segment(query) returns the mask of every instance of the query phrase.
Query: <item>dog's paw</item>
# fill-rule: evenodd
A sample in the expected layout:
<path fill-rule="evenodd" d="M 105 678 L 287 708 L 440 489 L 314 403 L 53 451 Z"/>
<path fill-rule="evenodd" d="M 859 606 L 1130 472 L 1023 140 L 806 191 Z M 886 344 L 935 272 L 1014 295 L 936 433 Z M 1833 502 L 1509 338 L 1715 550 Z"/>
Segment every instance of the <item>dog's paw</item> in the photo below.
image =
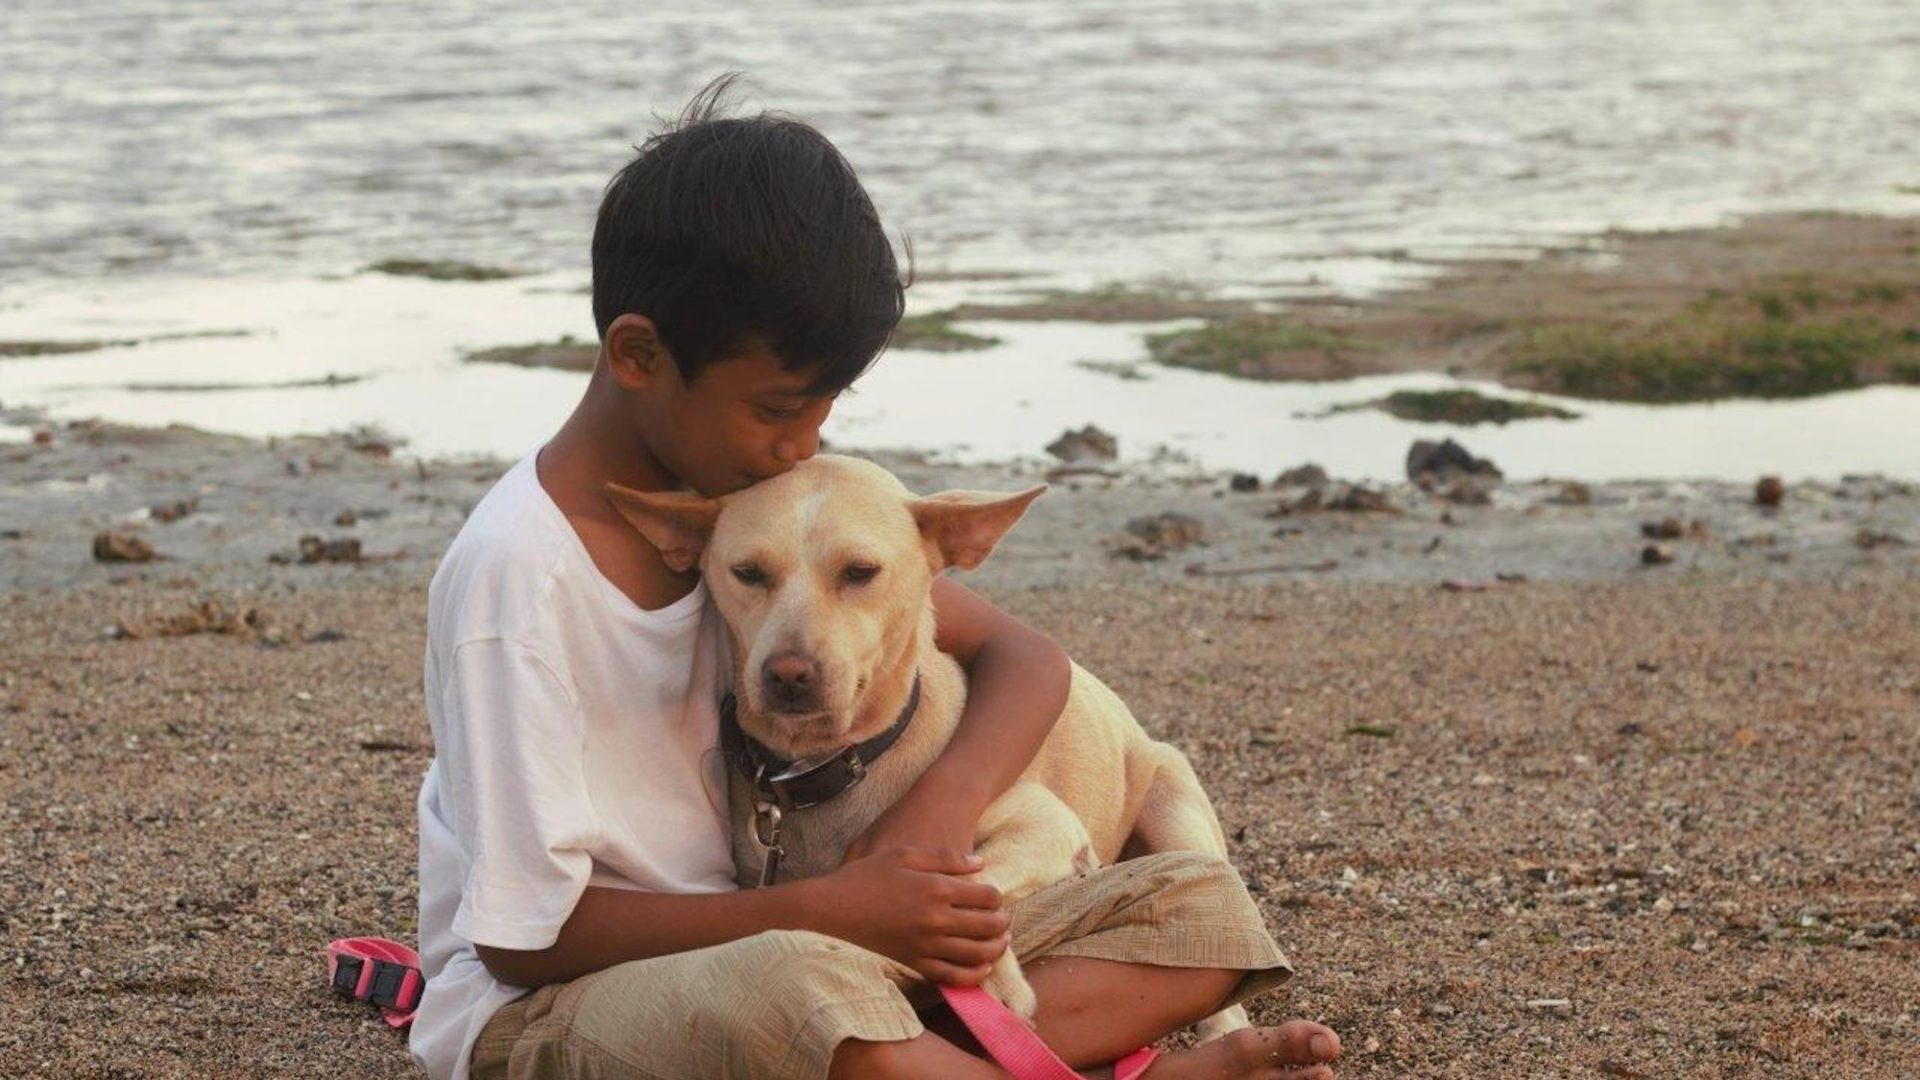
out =
<path fill-rule="evenodd" d="M 1101 863 L 1090 843 L 1081 847 L 1075 852 L 1072 863 L 1074 874 L 1080 876 L 1090 873 L 1100 868 Z"/>
<path fill-rule="evenodd" d="M 1037 997 L 1010 949 L 995 964 L 993 970 L 982 984 L 982 989 L 1024 1020 L 1029 1027 L 1033 1026 L 1038 1006 Z"/>

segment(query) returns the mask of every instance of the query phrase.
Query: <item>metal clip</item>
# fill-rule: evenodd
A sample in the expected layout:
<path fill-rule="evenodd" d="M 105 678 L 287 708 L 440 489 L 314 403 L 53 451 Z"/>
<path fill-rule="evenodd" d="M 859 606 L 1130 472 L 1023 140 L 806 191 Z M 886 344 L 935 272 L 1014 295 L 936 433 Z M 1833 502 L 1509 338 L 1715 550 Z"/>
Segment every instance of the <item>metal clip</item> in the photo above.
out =
<path fill-rule="evenodd" d="M 766 849 L 758 887 L 764 888 L 772 886 L 775 882 L 784 853 L 784 847 L 780 841 L 780 810 L 778 806 L 763 802 L 756 807 L 755 830 L 756 837 Z"/>

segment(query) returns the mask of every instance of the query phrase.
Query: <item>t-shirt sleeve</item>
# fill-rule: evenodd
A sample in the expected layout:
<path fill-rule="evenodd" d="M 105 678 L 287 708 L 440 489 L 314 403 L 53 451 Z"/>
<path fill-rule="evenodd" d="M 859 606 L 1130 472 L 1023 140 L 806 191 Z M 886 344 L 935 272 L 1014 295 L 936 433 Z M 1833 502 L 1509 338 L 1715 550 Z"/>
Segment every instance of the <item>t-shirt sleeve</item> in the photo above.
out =
<path fill-rule="evenodd" d="M 443 787 L 456 837 L 468 867 L 451 927 L 454 933 L 471 942 L 503 949 L 534 950 L 551 947 L 588 883 L 600 827 L 586 788 L 579 706 L 567 682 L 527 647 L 502 638 L 465 642 L 453 652 L 441 685 L 445 745 L 435 747 L 447 766 Z"/>

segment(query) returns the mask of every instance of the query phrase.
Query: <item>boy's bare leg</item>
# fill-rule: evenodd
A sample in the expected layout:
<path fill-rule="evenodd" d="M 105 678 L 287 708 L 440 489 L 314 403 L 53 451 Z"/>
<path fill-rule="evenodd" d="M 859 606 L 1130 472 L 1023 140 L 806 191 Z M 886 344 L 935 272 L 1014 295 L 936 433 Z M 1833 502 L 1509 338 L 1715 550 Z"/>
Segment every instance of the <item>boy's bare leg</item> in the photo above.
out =
<path fill-rule="evenodd" d="M 1008 1080 L 1008 1074 L 992 1063 L 972 1055 L 930 1030 L 913 1039 L 893 1041 L 844 1040 L 836 1047 L 827 1080 L 907 1080 L 911 1078 L 941 1077 L 956 1080 Z"/>
<path fill-rule="evenodd" d="M 1138 1047 L 1213 1013 L 1242 975 L 1234 970 L 1172 967 L 1062 956 L 1036 959 L 1023 967 L 1039 1001 L 1036 1032 L 1066 1063 L 1083 1070 L 1106 1064 Z M 1146 1075 L 1147 1080 L 1175 1080 L 1184 1076 L 1229 1077 L 1253 1076 L 1303 1080 L 1332 1075 L 1323 1065 L 1339 1054 L 1339 1039 L 1330 1029 L 1305 1021 L 1291 1021 L 1281 1026 L 1243 1030 L 1183 1053 L 1163 1056 Z M 953 1044 L 975 1053 L 983 1052 L 950 1011 L 942 1008 L 925 1018 L 928 1028 Z"/>
<path fill-rule="evenodd" d="M 1313 1036 L 1327 1030 L 1300 1020 L 1272 1028 L 1257 1028 L 1238 1031 L 1193 1049 L 1159 1057 L 1141 1078 L 1146 1080 L 1333 1080 L 1333 1073 L 1323 1064 L 1310 1064 L 1325 1059 L 1309 1045 Z M 1007 1080 L 1009 1075 L 992 1063 L 972 1056 L 930 1029 L 914 1039 L 888 1042 L 845 1040 L 837 1046 L 828 1080 L 923 1080 L 928 1077 L 956 1080 Z M 1110 1067 L 1077 1070 L 1085 1080 L 1111 1080 Z"/>

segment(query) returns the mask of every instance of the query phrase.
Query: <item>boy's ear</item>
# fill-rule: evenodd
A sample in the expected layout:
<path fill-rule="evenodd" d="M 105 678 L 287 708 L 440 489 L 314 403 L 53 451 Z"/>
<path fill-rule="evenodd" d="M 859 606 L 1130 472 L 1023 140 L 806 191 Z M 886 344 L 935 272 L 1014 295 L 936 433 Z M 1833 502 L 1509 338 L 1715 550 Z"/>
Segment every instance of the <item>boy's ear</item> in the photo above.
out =
<path fill-rule="evenodd" d="M 939 493 L 910 501 L 909 509 L 929 549 L 935 572 L 950 566 L 971 570 L 981 565 L 1036 498 L 1047 490 L 1046 484 L 1015 494 L 957 490 Z"/>
<path fill-rule="evenodd" d="M 658 376 L 663 369 L 672 365 L 673 361 L 652 320 L 644 315 L 629 313 L 617 317 L 609 326 L 603 338 L 603 349 L 610 374 L 622 389 L 631 391 L 641 389 Z"/>
<path fill-rule="evenodd" d="M 722 506 L 720 501 L 689 492 L 643 492 L 608 482 L 603 489 L 612 504 L 660 553 L 665 563 L 676 572 L 684 572 L 696 567 L 710 539 Z"/>

